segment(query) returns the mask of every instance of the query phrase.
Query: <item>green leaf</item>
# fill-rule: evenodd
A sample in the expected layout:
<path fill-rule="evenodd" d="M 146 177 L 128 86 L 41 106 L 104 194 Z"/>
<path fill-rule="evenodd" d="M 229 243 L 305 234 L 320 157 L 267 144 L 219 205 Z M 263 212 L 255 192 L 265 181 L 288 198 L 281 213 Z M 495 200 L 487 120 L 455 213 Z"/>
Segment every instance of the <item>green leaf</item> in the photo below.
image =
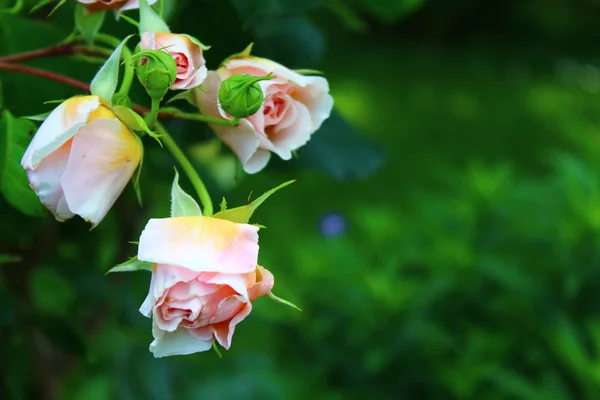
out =
<path fill-rule="evenodd" d="M 76 28 L 86 40 L 89 45 L 93 44 L 94 38 L 99 31 L 104 21 L 106 12 L 98 12 L 92 13 L 88 12 L 84 5 L 80 3 L 78 3 L 75 10 L 75 24 Z"/>
<path fill-rule="evenodd" d="M 25 170 L 21 167 L 21 160 L 28 144 L 31 138 L 37 129 L 32 122 L 22 119 L 15 118 L 10 112 L 4 111 L 0 116 L 0 192 L 9 204 L 23 213 L 30 216 L 46 216 L 45 208 L 40 202 L 34 191 L 30 187 Z"/>
<path fill-rule="evenodd" d="M 140 34 L 147 32 L 159 32 L 170 33 L 170 29 L 160 16 L 156 13 L 148 3 L 147 0 L 139 0 L 140 18 Z"/>
<path fill-rule="evenodd" d="M 268 198 L 274 193 L 280 189 L 289 185 L 295 182 L 295 180 L 291 180 L 284 183 L 270 190 L 252 202 L 251 204 L 226 210 L 223 210 L 215 214 L 213 217 L 227 220 L 238 223 L 248 223 L 251 217 L 258 207 Z"/>
<path fill-rule="evenodd" d="M 175 170 L 175 177 L 172 185 L 171 196 L 171 217 L 194 216 L 203 216 L 199 206 L 191 196 L 181 189 L 178 183 L 179 176 L 177 170 Z"/>
<path fill-rule="evenodd" d="M 362 0 L 362 6 L 373 15 L 380 19 L 382 22 L 391 23 L 409 15 L 415 11 L 424 4 L 424 0 L 380 0 L 376 1 L 370 0 Z"/>
<path fill-rule="evenodd" d="M 21 261 L 21 257 L 16 255 L 2 254 L 0 254 L 0 265 L 5 264 L 16 263 Z"/>
<path fill-rule="evenodd" d="M 36 11 L 42 7 L 53 2 L 54 0 L 42 0 L 39 2 L 30 10 L 30 14 Z M 66 3 L 66 0 L 60 0 L 54 7 L 50 13 L 49 12 L 48 17 L 52 15 L 61 7 Z"/>
<path fill-rule="evenodd" d="M 91 93 L 98 96 L 106 102 L 110 104 L 117 87 L 119 76 L 120 61 L 122 48 L 133 35 L 129 35 L 117 46 L 111 55 L 100 69 L 94 78 L 91 83 Z"/>
<path fill-rule="evenodd" d="M 112 268 L 106 272 L 106 274 L 116 272 L 125 272 L 142 271 L 140 270 L 149 271 L 153 271 L 153 263 L 138 260 L 137 256 L 127 261 Z"/>

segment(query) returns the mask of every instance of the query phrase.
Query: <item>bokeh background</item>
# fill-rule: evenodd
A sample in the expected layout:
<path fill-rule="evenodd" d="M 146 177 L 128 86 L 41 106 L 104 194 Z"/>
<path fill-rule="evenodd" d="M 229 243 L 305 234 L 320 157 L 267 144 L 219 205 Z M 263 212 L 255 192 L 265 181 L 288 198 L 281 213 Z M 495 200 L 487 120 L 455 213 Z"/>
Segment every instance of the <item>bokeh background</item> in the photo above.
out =
<path fill-rule="evenodd" d="M 336 102 L 336 113 L 291 163 L 273 162 L 259 175 L 242 176 L 231 154 L 220 147 L 203 125 L 175 120 L 167 124 L 208 181 L 215 202 L 225 195 L 230 205 L 241 204 L 287 179 L 298 178 L 298 182 L 276 194 L 255 214 L 255 221 L 267 227 L 261 234 L 260 262 L 276 275 L 275 293 L 300 305 L 302 313 L 265 299 L 257 300 L 252 315 L 237 328 L 232 348 L 220 358 L 213 352 L 155 360 L 148 351 L 151 322 L 137 311 L 147 292 L 149 277 L 145 272 L 105 275 L 105 271 L 135 254 L 138 236 L 149 216 L 167 216 L 173 159 L 151 141 L 146 141 L 147 158 L 142 176 L 144 208 L 138 208 L 130 186 L 97 230 L 76 219 L 60 225 L 51 218 L 26 217 L 0 199 L 0 387 L 1 399 L 420 399 L 537 400 L 600 399 L 600 1 L 594 0 L 229 0 L 171 0 L 165 7 L 173 31 L 190 33 L 213 47 L 206 55 L 210 67 L 254 41 L 255 53 L 297 68 L 324 70 Z M 51 6 L 16 16 L 0 15 L 0 56 L 47 46 L 62 40 L 73 30 L 73 0 L 47 19 Z M 79 92 L 39 78 L 0 71 L 5 107 L 15 115 L 30 115 L 50 110 L 46 101 L 66 98 Z M 99 65 L 71 56 L 27 63 L 89 81 Z M 120 36 L 136 29 L 108 15 L 103 31 Z"/>

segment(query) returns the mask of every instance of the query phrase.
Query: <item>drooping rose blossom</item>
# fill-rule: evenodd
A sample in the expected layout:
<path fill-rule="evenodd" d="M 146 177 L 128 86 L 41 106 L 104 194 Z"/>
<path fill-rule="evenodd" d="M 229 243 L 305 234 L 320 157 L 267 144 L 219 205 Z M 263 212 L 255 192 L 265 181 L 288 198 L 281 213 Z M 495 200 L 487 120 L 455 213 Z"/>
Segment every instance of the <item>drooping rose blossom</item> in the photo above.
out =
<path fill-rule="evenodd" d="M 144 32 L 141 36 L 141 40 L 140 45 L 143 50 L 152 50 L 163 49 L 172 55 L 175 60 L 177 68 L 177 77 L 171 88 L 177 90 L 190 89 L 199 85 L 203 82 L 207 75 L 207 71 L 203 54 L 203 48 L 201 44 L 189 36 L 184 34 L 180 34 L 153 32 Z"/>
<path fill-rule="evenodd" d="M 275 280 L 270 272 L 257 265 L 258 251 L 258 227 L 246 224 L 239 224 L 211 217 L 196 216 L 159 219 L 151 219 L 141 234 L 137 259 L 154 263 L 149 293 L 140 309 L 141 314 L 153 317 L 153 341 L 149 347 L 155 357 L 189 354 L 209 350 L 216 339 L 223 348 L 229 349 L 236 325 L 251 313 L 253 300 L 271 291 Z"/>
<path fill-rule="evenodd" d="M 57 220 L 62 221 L 78 215 L 95 226 L 101 221 L 127 184 L 141 160 L 142 150 L 134 135 L 116 116 L 111 110 L 101 104 L 97 96 L 72 97 L 60 104 L 43 122 L 28 147 L 20 163 L 26 171 L 30 184 L 42 202 L 54 215 Z"/>
<path fill-rule="evenodd" d="M 260 110 L 255 114 L 243 120 L 236 126 L 211 125 L 217 136 L 227 144 L 238 157 L 247 173 L 256 173 L 266 166 L 273 152 L 286 161 L 291 159 L 293 151 L 307 143 L 311 136 L 329 116 L 333 107 L 333 99 L 329 92 L 329 85 L 325 78 L 317 76 L 304 76 L 268 59 L 250 56 L 242 56 L 229 59 L 215 72 L 209 72 L 202 89 L 197 90 L 197 102 L 201 113 L 215 117 L 231 119 L 218 104 L 217 93 L 222 81 L 235 74 L 248 74 L 254 76 L 264 76 L 272 73 L 276 78 L 259 82 L 265 96 L 265 100 Z"/>
<path fill-rule="evenodd" d="M 139 0 L 77 0 L 81 3 L 86 5 L 88 10 L 92 12 L 102 11 L 110 9 L 118 9 L 118 12 L 122 12 L 127 10 L 139 8 Z M 157 2 L 159 0 L 148 0 L 148 3 L 151 5 Z"/>

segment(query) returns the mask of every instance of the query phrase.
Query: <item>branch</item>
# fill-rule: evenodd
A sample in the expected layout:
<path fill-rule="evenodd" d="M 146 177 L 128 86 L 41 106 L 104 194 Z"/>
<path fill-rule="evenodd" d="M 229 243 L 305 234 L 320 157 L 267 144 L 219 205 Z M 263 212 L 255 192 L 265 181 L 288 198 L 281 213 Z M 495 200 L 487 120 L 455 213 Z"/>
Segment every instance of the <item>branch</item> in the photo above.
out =
<path fill-rule="evenodd" d="M 18 72 L 40 77 L 73 87 L 81 91 L 89 93 L 90 91 L 90 85 L 84 82 L 63 75 L 38 68 L 15 64 L 0 62 L 0 71 L 4 70 Z M 143 115 L 150 112 L 149 108 L 136 104 L 135 103 L 132 107 L 137 113 Z M 160 112 L 158 117 L 172 119 L 179 117 L 169 112 Z"/>
<path fill-rule="evenodd" d="M 81 54 L 93 56 L 107 57 L 110 55 L 110 51 L 104 51 L 83 46 L 76 46 L 72 43 L 63 43 L 55 45 L 46 48 L 0 57 L 0 63 L 12 63 L 25 61 L 34 59 L 64 55 Z"/>
<path fill-rule="evenodd" d="M 90 92 L 90 86 L 86 83 L 66 76 L 41 69 L 22 65 L 8 63 L 4 62 L 0 62 L 0 70 L 4 70 L 18 72 L 41 77 L 58 82 L 85 92 Z"/>

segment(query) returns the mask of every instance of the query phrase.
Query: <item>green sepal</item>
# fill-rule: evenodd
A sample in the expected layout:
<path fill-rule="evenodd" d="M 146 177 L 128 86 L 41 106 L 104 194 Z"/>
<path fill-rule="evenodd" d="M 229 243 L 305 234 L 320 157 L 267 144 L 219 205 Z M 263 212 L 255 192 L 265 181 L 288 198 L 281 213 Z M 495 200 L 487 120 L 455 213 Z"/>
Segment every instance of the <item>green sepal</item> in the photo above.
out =
<path fill-rule="evenodd" d="M 251 217 L 258 207 L 268 198 L 278 190 L 295 182 L 295 179 L 284 183 L 268 191 L 247 205 L 226 210 L 221 210 L 212 217 L 228 220 L 237 223 L 248 223 Z"/>
<path fill-rule="evenodd" d="M 95 35 L 99 32 L 105 18 L 105 12 L 90 13 L 82 3 L 77 3 L 75 11 L 75 27 L 84 38 L 89 45 L 93 44 Z"/>
<path fill-rule="evenodd" d="M 144 149 L 143 144 L 140 137 L 134 134 L 135 139 L 140 146 L 141 152 L 140 162 L 136 170 L 135 175 L 133 181 L 134 190 L 139 204 L 142 208 L 143 204 L 140 182 L 141 173 L 144 159 Z"/>
<path fill-rule="evenodd" d="M 154 263 L 143 261 L 138 260 L 137 255 L 127 261 L 112 268 L 105 273 L 107 274 L 117 272 L 125 272 L 142 271 L 140 270 L 148 271 L 152 271 Z"/>
<path fill-rule="evenodd" d="M 175 175 L 171 192 L 171 217 L 196 216 L 202 216 L 202 212 L 200 207 L 194 199 L 180 187 L 178 182 L 179 174 L 175 168 Z"/>
<path fill-rule="evenodd" d="M 220 68 L 226 64 L 226 63 L 232 59 L 237 58 L 248 57 L 250 56 L 253 49 L 254 44 L 252 41 L 245 49 L 240 52 L 236 53 L 233 54 L 228 57 L 219 64 L 219 68 Z"/>
<path fill-rule="evenodd" d="M 119 106 L 115 106 L 111 108 L 115 114 L 130 130 L 140 132 L 144 132 L 156 140 L 162 146 L 160 139 L 160 135 L 150 129 L 147 124 L 143 117 L 142 117 L 133 110 L 127 107 Z"/>
<path fill-rule="evenodd" d="M 96 95 L 109 104 L 110 104 L 117 87 L 119 78 L 119 73 L 121 53 L 122 49 L 128 41 L 133 35 L 129 35 L 117 46 L 111 55 L 95 76 L 90 85 L 90 90 L 92 95 Z"/>
<path fill-rule="evenodd" d="M 182 34 L 195 44 L 199 46 L 201 49 L 205 51 L 210 49 L 211 47 L 211 46 L 203 44 L 202 42 L 193 36 L 186 34 Z"/>
<path fill-rule="evenodd" d="M 182 91 L 178 93 L 169 99 L 165 104 L 169 104 L 176 101 L 180 100 L 184 100 L 188 102 L 188 103 L 196 108 L 198 108 L 197 99 L 195 91 L 196 88 L 192 88 L 194 89 L 190 89 Z"/>
<path fill-rule="evenodd" d="M 169 33 L 171 32 L 168 26 L 164 21 L 152 8 L 146 0 L 139 0 L 140 19 L 139 30 L 140 35 L 145 32 L 156 32 Z"/>
<path fill-rule="evenodd" d="M 36 11 L 42 7 L 53 2 L 55 0 L 42 0 L 39 2 L 30 10 L 30 14 Z M 66 3 L 66 0 L 60 0 L 47 16 L 49 17 L 55 13 L 58 9 Z"/>
<path fill-rule="evenodd" d="M 325 73 L 321 71 L 312 69 L 296 69 L 292 71 L 302 75 L 325 75 Z"/>
<path fill-rule="evenodd" d="M 32 121 L 41 122 L 42 122 L 49 116 L 51 112 L 47 112 L 45 113 L 29 116 L 21 116 L 20 118 Z"/>
<path fill-rule="evenodd" d="M 303 311 L 297 306 L 291 302 L 287 300 L 281 298 L 275 295 L 274 295 L 271 291 L 267 293 L 267 297 L 279 303 L 286 305 L 295 309 L 301 312 Z"/>
<path fill-rule="evenodd" d="M 221 352 L 215 340 L 213 340 L 212 347 L 215 352 L 220 359 L 224 358 L 223 357 Z"/>

